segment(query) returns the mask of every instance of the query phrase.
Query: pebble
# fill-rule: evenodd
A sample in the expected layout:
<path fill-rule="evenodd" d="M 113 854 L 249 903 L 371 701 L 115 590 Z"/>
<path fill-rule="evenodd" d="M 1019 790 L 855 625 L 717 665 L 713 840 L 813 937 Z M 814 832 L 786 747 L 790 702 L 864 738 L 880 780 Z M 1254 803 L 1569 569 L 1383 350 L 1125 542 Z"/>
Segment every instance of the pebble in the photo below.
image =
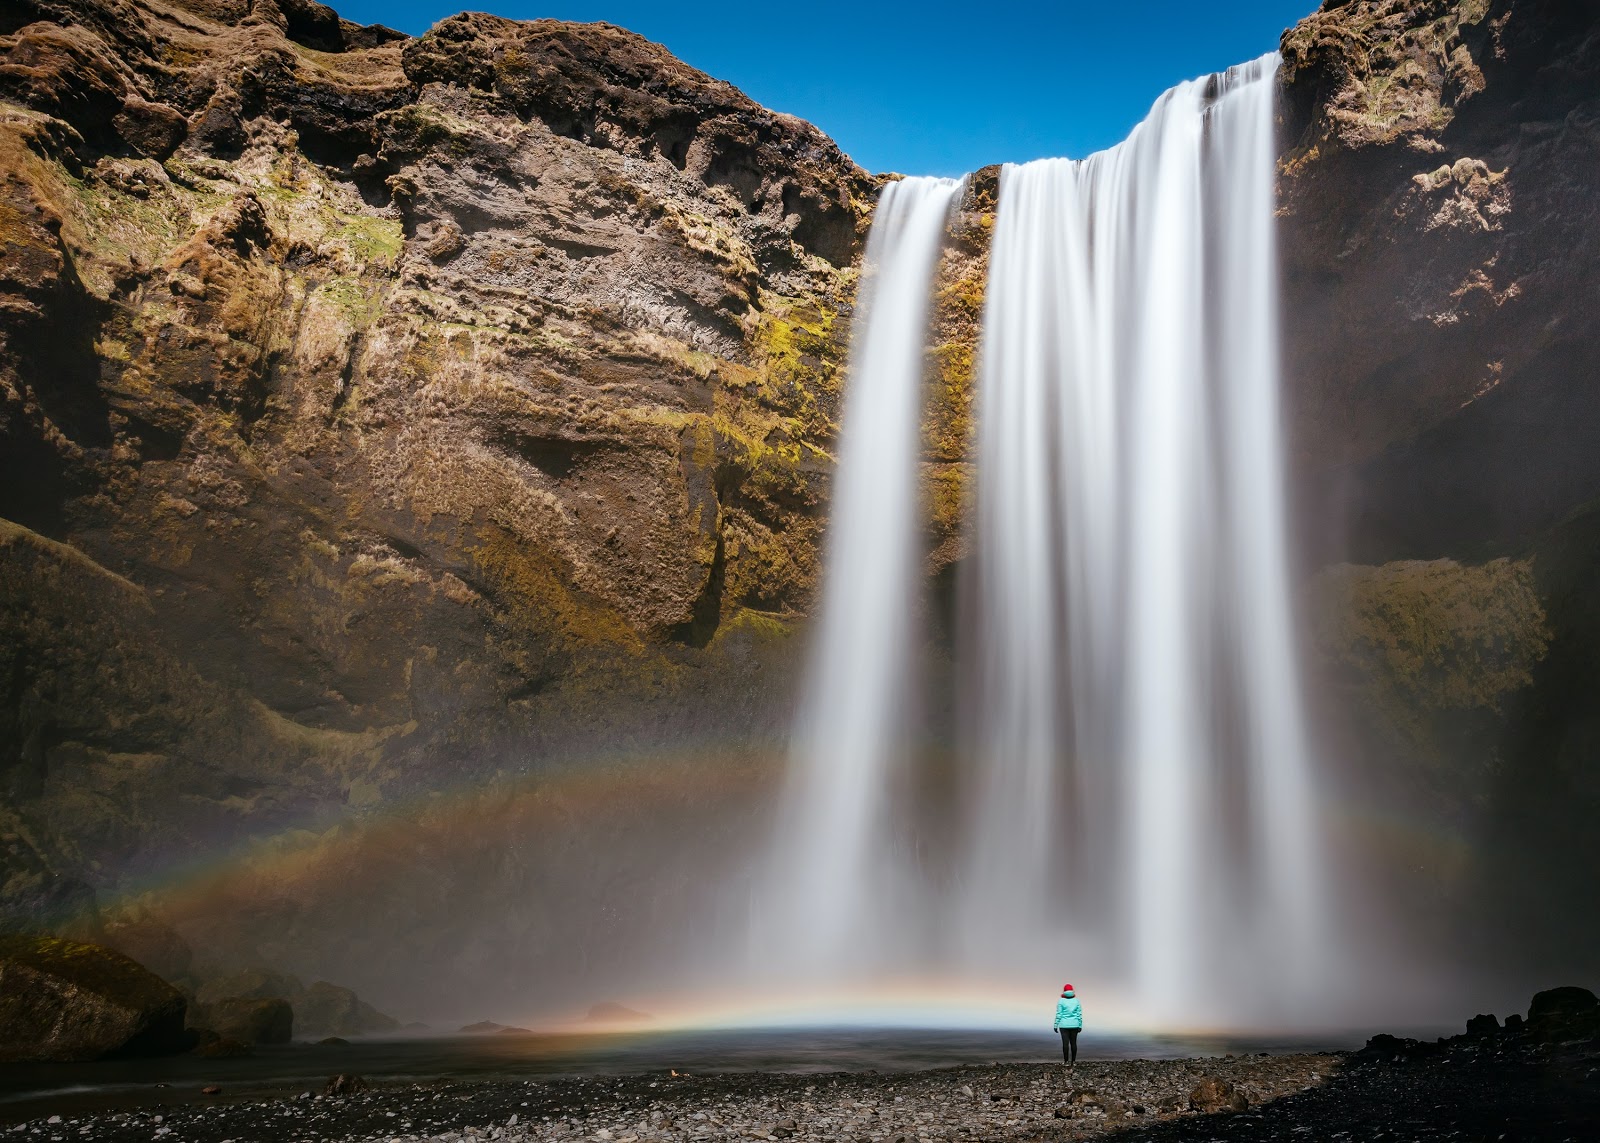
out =
<path fill-rule="evenodd" d="M 1202 1072 L 1227 1077 L 1256 1102 L 1304 1089 L 1314 1071 L 1330 1071 L 1338 1061 L 1327 1054 L 1248 1059 L 1083 1061 L 1070 1073 L 1057 1064 L 1013 1064 L 900 1073 L 660 1075 L 471 1084 L 447 1083 L 365 1087 L 351 1076 L 352 1094 L 166 1108 L 163 1115 L 134 1111 L 85 1116 L 63 1124 L 82 1139 L 116 1141 L 160 1137 L 164 1143 L 227 1143 L 231 1140 L 349 1143 L 715 1143 L 756 1139 L 789 1143 L 953 1143 L 1036 1138 L 1048 1127 L 1055 1138 L 1066 1121 L 1076 1138 L 1187 1113 L 1187 1097 Z"/>
<path fill-rule="evenodd" d="M 754 1139 L 792 1143 L 1065 1143 L 1113 1134 L 1123 1142 L 1272 1141 L 1307 1138 L 1349 1143 L 1494 1139 L 1481 1131 L 1488 1122 L 1518 1141 L 1600 1139 L 1600 1093 L 1589 1079 L 1600 1059 L 1600 1042 L 1527 1058 L 1475 1042 L 1459 1042 L 1416 1056 L 1321 1054 L 1168 1060 L 1081 1061 L 1071 1072 L 1056 1064 L 1002 1064 L 900 1073 L 665 1075 L 476 1083 L 346 1085 L 352 1093 L 230 1103 L 212 1099 L 190 1106 L 36 1120 L 0 1130 L 37 1138 L 178 1143 L 729 1143 Z M 1240 1092 L 1249 1110 L 1204 1114 L 1190 1107 L 1198 1088 Z"/>

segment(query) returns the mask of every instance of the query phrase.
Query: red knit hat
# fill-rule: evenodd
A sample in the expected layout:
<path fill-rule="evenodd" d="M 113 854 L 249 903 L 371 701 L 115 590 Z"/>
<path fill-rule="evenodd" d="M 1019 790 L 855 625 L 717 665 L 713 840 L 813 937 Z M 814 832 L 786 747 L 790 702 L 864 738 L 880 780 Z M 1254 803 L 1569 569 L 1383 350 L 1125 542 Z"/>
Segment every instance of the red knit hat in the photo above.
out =
<path fill-rule="evenodd" d="M 1064 984 L 1061 991 L 1065 992 L 1074 991 L 1073 985 L 1069 984 Z"/>

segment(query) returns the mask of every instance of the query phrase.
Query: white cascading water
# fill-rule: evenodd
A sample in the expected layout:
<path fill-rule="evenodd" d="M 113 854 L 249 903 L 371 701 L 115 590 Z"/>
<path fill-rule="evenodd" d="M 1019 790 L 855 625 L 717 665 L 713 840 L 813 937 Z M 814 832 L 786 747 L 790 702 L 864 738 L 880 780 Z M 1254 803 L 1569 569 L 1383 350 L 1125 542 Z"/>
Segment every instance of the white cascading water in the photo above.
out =
<path fill-rule="evenodd" d="M 792 748 L 792 762 L 775 841 L 774 881 L 756 907 L 763 964 L 824 982 L 893 954 L 892 941 L 862 942 L 865 931 L 892 931 L 891 914 L 903 898 L 903 872 L 895 857 L 886 814 L 892 778 L 904 740 L 915 609 L 921 579 L 919 488 L 922 382 L 932 281 L 952 208 L 964 190 L 964 180 L 918 177 L 892 182 L 883 190 L 870 232 L 854 321 L 822 590 L 821 617 Z"/>
<path fill-rule="evenodd" d="M 819 631 L 776 842 L 777 876 L 764 931 L 785 962 L 831 984 L 941 965 L 976 982 L 1086 977 L 1121 995 L 1123 1016 L 1170 1028 L 1292 1020 L 1320 971 L 1325 911 L 1311 760 L 1302 715 L 1290 595 L 1280 430 L 1273 196 L 1275 55 L 1168 91 L 1125 143 L 1083 161 L 1047 160 L 1004 168 L 991 251 L 980 360 L 969 697 L 973 710 L 959 825 L 902 845 L 903 735 L 919 587 L 918 423 L 929 295 L 946 217 L 963 183 L 911 178 L 886 189 L 868 242 L 863 308 L 856 321 Z M 904 854 L 943 848 L 937 878 Z"/>
<path fill-rule="evenodd" d="M 1169 1026 L 1288 1018 L 1318 971 L 1322 898 L 1311 762 L 1302 717 L 1289 585 L 1278 395 L 1277 276 L 1273 217 L 1275 56 L 1169 90 L 1124 144 L 1080 162 L 1049 160 L 1004 168 L 989 274 L 979 397 L 977 548 L 979 679 L 977 806 L 962 916 L 969 969 L 988 972 L 1053 954 L 1125 974 L 1124 991 L 1143 1019 Z"/>

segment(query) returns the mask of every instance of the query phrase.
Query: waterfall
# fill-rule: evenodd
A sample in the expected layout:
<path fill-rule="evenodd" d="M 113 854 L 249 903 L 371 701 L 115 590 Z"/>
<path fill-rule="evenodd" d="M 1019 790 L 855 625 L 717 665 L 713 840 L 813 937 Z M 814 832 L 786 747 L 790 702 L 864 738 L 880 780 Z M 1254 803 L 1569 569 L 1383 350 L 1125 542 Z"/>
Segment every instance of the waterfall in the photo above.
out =
<path fill-rule="evenodd" d="M 765 900 L 768 953 L 815 981 L 837 983 L 926 968 L 931 957 L 965 978 L 1053 989 L 1057 977 L 1085 978 L 1120 996 L 1126 1016 L 1169 1028 L 1291 1021 L 1323 971 L 1328 937 L 1311 753 L 1302 714 L 1291 598 L 1279 402 L 1274 119 L 1276 55 L 1169 90 L 1123 144 L 1082 161 L 1051 159 L 1003 168 L 989 264 L 977 384 L 976 490 L 965 639 L 957 650 L 967 724 L 955 807 L 934 826 L 912 820 L 918 775 L 903 748 L 919 599 L 918 420 L 929 299 L 946 218 L 964 183 L 912 178 L 886 188 L 870 235 L 850 367 L 819 626 L 775 844 L 775 879 Z M 907 855 L 938 851 L 937 875 Z"/>
<path fill-rule="evenodd" d="M 931 285 L 951 209 L 966 185 L 962 179 L 908 178 L 890 183 L 882 193 L 868 241 L 852 334 L 820 612 L 777 830 L 774 877 L 759 917 L 765 964 L 825 980 L 876 959 L 893 961 L 891 915 L 903 904 L 903 875 L 889 839 L 888 798 L 904 735 L 913 637 L 912 621 L 921 578 L 919 488 L 922 381 Z"/>
<path fill-rule="evenodd" d="M 1169 90 L 1124 144 L 1083 161 L 1046 160 L 1003 169 L 984 322 L 979 401 L 977 540 L 978 717 L 974 821 L 962 926 L 973 967 L 999 966 L 1023 947 L 1126 966 L 1126 991 L 1149 1020 L 1194 1022 L 1281 1017 L 1317 971 L 1321 901 L 1311 763 L 1300 707 L 1285 538 L 1273 220 L 1275 56 Z"/>

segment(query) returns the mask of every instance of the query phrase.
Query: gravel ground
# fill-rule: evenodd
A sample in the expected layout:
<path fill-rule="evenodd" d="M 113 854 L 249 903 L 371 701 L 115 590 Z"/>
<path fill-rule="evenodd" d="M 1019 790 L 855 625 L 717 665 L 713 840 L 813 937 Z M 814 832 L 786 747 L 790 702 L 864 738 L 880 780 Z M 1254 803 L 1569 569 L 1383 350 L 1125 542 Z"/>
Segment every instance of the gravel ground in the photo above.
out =
<path fill-rule="evenodd" d="M 19 1124 L 0 1135 L 65 1143 L 70 1140 L 132 1140 L 183 1143 L 294 1141 L 337 1143 L 585 1140 L 591 1143 L 698 1143 L 751 1139 L 869 1143 L 970 1143 L 1017 1140 L 1327 1140 L 1331 1141 L 1476 1140 L 1600 1140 L 1600 1042 L 1540 1048 L 1506 1040 L 1460 1038 L 1443 1045 L 1392 1043 L 1351 1055 L 1315 1054 L 1144 1061 L 1082 1062 L 1070 1073 L 1057 1064 L 991 1065 L 905 1073 L 658 1075 L 535 1082 L 377 1086 L 352 1094 L 126 1112 Z M 1247 1109 L 1208 1113 L 1193 1106 L 1225 1099 L 1239 1108 L 1242 1095 Z"/>

